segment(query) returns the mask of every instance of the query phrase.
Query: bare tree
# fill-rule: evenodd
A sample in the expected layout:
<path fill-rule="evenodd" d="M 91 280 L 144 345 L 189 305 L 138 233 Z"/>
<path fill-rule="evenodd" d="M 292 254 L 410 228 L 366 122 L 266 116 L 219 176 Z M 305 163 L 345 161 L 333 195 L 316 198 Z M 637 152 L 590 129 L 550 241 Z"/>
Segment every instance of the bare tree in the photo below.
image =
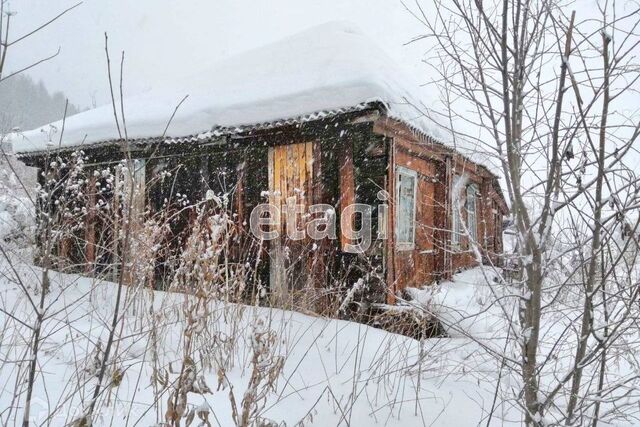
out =
<path fill-rule="evenodd" d="M 31 344 L 31 351 L 27 379 L 27 388 L 22 423 L 25 427 L 29 425 L 30 411 L 34 387 L 42 329 L 42 323 L 45 317 L 45 297 L 49 289 L 49 271 L 51 267 L 50 256 L 50 243 L 54 240 L 51 235 L 51 227 L 44 226 L 39 229 L 43 232 L 38 236 L 41 242 L 44 242 L 41 260 L 43 266 L 39 299 L 37 303 L 29 296 L 36 320 L 30 328 L 32 333 Z M 10 37 L 11 21 L 16 14 L 9 9 L 7 0 L 0 0 L 0 84 L 6 84 L 5 80 L 24 72 L 56 57 L 60 53 L 60 48 L 52 55 L 36 60 L 30 64 L 18 70 L 5 74 L 4 70 L 9 51 L 20 43 L 39 33 L 81 4 L 80 2 L 64 10 L 53 18 L 22 35 L 12 39 Z M 8 160 L 4 147 L 0 146 L 2 156 L 14 173 L 26 194 L 30 193 L 13 168 L 12 164 Z M 26 285 L 22 281 L 18 272 L 14 270 L 15 278 L 21 285 L 27 297 L 29 293 Z M 48 197 L 43 200 L 43 204 L 50 204 L 54 201 L 51 196 L 56 192 L 51 190 Z M 3 247 L 2 253 L 6 261 L 12 263 L 9 255 Z M 4 135 L 0 135 L 0 143 L 4 141 Z M 67 184 L 73 180 L 66 180 Z M 48 174 L 48 170 L 42 173 Z M 59 138 L 62 138 L 62 131 Z M 59 188 L 57 190 L 66 191 Z"/>
<path fill-rule="evenodd" d="M 620 384 L 606 383 L 607 349 L 628 338 L 622 332 L 636 312 L 636 292 L 623 292 L 621 280 L 637 283 L 638 277 L 632 273 L 616 277 L 623 266 L 624 255 L 633 246 L 639 219 L 628 216 L 638 208 L 638 178 L 633 168 L 640 123 L 637 112 L 627 116 L 613 104 L 623 105 L 638 88 L 639 68 L 634 55 L 639 45 L 640 8 L 634 2 L 601 1 L 594 13 L 582 11 L 567 13 L 567 5 L 560 1 L 508 0 L 483 1 L 471 0 L 434 1 L 428 13 L 419 2 L 404 6 L 424 25 L 428 33 L 417 40 L 432 39 L 435 53 L 427 61 L 435 72 L 434 82 L 446 101 L 442 111 L 427 111 L 434 121 L 451 132 L 459 148 L 474 152 L 488 152 L 501 169 L 508 193 L 516 235 L 515 252 L 521 286 L 519 330 L 512 340 L 520 346 L 520 363 L 511 367 L 521 372 L 524 421 L 529 425 L 543 425 L 553 421 L 572 424 L 596 423 L 604 416 L 591 394 L 612 398 Z M 581 326 L 573 334 L 570 324 L 557 336 L 549 333 L 545 322 L 560 311 Z M 575 342 L 575 353 L 554 369 L 552 381 L 548 377 L 555 355 L 549 353 Z M 611 316 L 610 308 L 614 300 L 628 308 Z M 624 226 L 634 230 L 621 242 Z M 600 359 L 600 371 L 592 367 Z"/>
<path fill-rule="evenodd" d="M 15 12 L 9 10 L 8 0 L 2 0 L 0 3 L 0 82 L 18 74 L 33 68 L 42 63 L 50 60 L 56 57 L 60 52 L 60 47 L 54 54 L 36 60 L 30 64 L 18 70 L 13 71 L 6 75 L 3 74 L 4 68 L 9 50 L 17 45 L 45 29 L 47 27 L 52 24 L 71 11 L 83 3 L 79 2 L 72 6 L 64 10 L 54 17 L 24 34 L 19 36 L 14 39 L 10 39 L 10 25 Z"/>

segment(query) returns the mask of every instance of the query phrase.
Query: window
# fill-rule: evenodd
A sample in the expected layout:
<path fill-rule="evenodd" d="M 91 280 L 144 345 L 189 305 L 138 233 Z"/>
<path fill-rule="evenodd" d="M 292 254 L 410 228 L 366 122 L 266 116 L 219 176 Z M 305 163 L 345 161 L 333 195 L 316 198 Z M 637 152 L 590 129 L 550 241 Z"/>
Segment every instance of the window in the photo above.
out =
<path fill-rule="evenodd" d="M 502 215 L 496 202 L 495 205 L 496 205 L 495 212 L 494 239 L 494 252 L 499 254 L 502 250 L 502 234 L 503 230 Z"/>
<path fill-rule="evenodd" d="M 398 249 L 405 250 L 409 250 L 414 248 L 415 240 L 415 225 L 416 203 L 417 179 L 417 174 L 415 171 L 401 167 L 397 168 L 396 181 L 397 202 L 396 209 L 396 236 Z"/>
<path fill-rule="evenodd" d="M 133 159 L 134 175 L 134 180 L 137 186 L 143 186 L 145 181 L 146 163 L 146 159 Z"/>
<path fill-rule="evenodd" d="M 133 206 L 137 214 L 141 214 L 145 208 L 145 194 L 146 190 L 145 186 L 146 168 L 146 159 L 133 159 L 133 172 L 132 176 L 133 182 Z"/>
<path fill-rule="evenodd" d="M 460 194 L 462 179 L 460 175 L 455 175 L 453 181 L 451 192 L 452 219 L 451 226 L 452 233 L 451 238 L 451 243 L 454 248 L 458 248 L 461 241 L 461 237 L 463 233 L 461 213 L 461 207 Z"/>
<path fill-rule="evenodd" d="M 466 195 L 467 225 L 469 236 L 471 241 L 477 241 L 477 196 L 478 190 L 475 184 L 467 186 Z"/>

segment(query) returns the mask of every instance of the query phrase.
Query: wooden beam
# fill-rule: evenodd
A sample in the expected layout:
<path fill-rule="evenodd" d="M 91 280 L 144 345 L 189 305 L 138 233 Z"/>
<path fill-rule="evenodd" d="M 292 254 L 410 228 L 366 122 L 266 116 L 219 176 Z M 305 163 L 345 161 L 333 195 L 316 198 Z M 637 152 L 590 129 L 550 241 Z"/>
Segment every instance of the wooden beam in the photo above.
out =
<path fill-rule="evenodd" d="M 395 304 L 396 300 L 395 294 L 396 290 L 395 261 L 395 238 L 396 234 L 395 223 L 395 202 L 396 198 L 395 189 L 396 185 L 395 174 L 395 139 L 391 139 L 389 146 L 388 164 L 387 173 L 387 191 L 389 195 L 390 207 L 388 211 L 386 254 L 387 270 L 386 274 L 387 290 L 387 302 L 390 304 Z"/>
<path fill-rule="evenodd" d="M 92 174 L 89 179 L 87 195 L 87 214 L 85 222 L 85 240 L 86 244 L 85 249 L 85 258 L 86 262 L 85 269 L 85 273 L 90 274 L 93 272 L 95 260 L 96 260 L 96 234 L 95 230 L 96 218 L 96 177 Z"/>
<path fill-rule="evenodd" d="M 339 171 L 340 202 L 339 204 L 341 213 L 347 206 L 355 203 L 355 177 L 353 161 L 353 148 L 351 143 L 348 140 L 344 145 L 341 151 L 341 155 Z M 341 249 L 344 251 L 347 245 L 354 243 L 343 232 L 341 227 L 340 234 Z"/>

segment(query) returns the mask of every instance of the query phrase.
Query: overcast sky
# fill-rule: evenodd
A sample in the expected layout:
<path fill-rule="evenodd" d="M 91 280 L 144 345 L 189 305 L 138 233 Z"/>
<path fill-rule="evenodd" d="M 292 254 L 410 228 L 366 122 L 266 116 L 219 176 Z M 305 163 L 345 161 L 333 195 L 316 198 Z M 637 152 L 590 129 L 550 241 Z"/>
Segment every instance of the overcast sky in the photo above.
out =
<path fill-rule="evenodd" d="M 37 80 L 42 80 L 51 91 L 62 90 L 71 102 L 84 108 L 109 102 L 108 80 L 105 66 L 104 33 L 109 33 L 111 54 L 117 70 L 120 51 L 125 50 L 125 96 L 151 90 L 161 90 L 168 80 L 180 80 L 181 76 L 192 75 L 216 62 L 236 53 L 261 46 L 316 25 L 335 20 L 352 21 L 419 83 L 429 83 L 433 77 L 432 71 L 423 61 L 429 54 L 429 40 L 422 40 L 418 43 L 409 43 L 413 38 L 426 32 L 422 25 L 404 8 L 399 0 L 86 0 L 83 4 L 45 30 L 13 48 L 9 54 L 8 71 L 20 68 L 61 49 L 59 57 L 34 69 L 29 73 Z M 26 33 L 77 2 L 77 0 L 9 0 L 10 8 L 18 14 L 12 20 L 12 39 Z M 628 91 L 618 103 L 611 120 L 640 116 L 640 96 L 638 92 Z M 597 15 L 596 0 L 566 0 L 570 8 L 578 11 L 578 22 Z M 438 93 L 431 87 L 422 87 L 418 95 L 428 107 L 437 107 Z M 469 121 L 455 124 L 457 128 L 472 135 L 481 131 Z M 419 0 L 428 14 L 434 13 L 430 0 Z M 555 73 L 560 62 L 550 65 L 550 72 Z M 640 153 L 632 153 L 632 158 L 640 160 Z M 640 57 L 640 46 L 636 46 L 636 57 Z M 413 8 L 415 0 L 406 0 Z"/>
<path fill-rule="evenodd" d="M 85 107 L 109 102 L 105 63 L 104 32 L 109 34 L 111 55 L 118 60 L 120 51 L 125 50 L 125 94 L 130 95 L 161 85 L 163 81 L 193 74 L 202 68 L 235 53 L 263 45 L 313 26 L 330 21 L 345 20 L 355 23 L 420 83 L 428 83 L 431 77 L 429 67 L 422 62 L 429 50 L 429 41 L 408 44 L 414 37 L 424 33 L 425 29 L 403 6 L 400 0 L 122 0 L 86 0 L 80 6 L 46 29 L 16 46 L 10 51 L 7 70 L 17 69 L 61 49 L 61 54 L 52 61 L 40 65 L 29 72 L 34 78 L 43 80 L 50 90 L 63 90 L 72 103 Z M 9 0 L 9 8 L 18 14 L 12 18 L 12 38 L 22 35 L 78 2 L 78 0 Z M 595 10 L 596 0 L 576 0 L 573 5 L 583 18 Z M 423 0 L 419 2 L 429 14 L 431 1 Z M 437 93 L 425 88 L 425 97 L 436 97 Z M 406 0 L 413 8 L 415 0 Z"/>
<path fill-rule="evenodd" d="M 94 100 L 98 104 L 107 103 L 108 98 L 104 48 L 104 31 L 109 34 L 111 55 L 118 58 L 121 50 L 125 50 L 125 93 L 132 94 L 149 89 L 165 79 L 191 74 L 198 69 L 235 53 L 265 44 L 315 25 L 334 20 L 347 20 L 356 24 L 389 54 L 420 81 L 426 81 L 428 68 L 421 62 L 427 47 L 424 43 L 404 45 L 423 31 L 422 27 L 404 8 L 399 0 L 172 0 L 86 0 L 82 5 L 42 32 L 15 48 L 9 55 L 8 70 L 16 69 L 61 48 L 61 54 L 52 61 L 41 65 L 30 72 L 33 77 L 43 80 L 50 90 L 63 90 L 73 103 L 88 107 Z M 17 13 L 12 22 L 12 33 L 15 37 L 46 21 L 67 7 L 76 4 L 76 0 L 12 0 L 9 7 Z"/>

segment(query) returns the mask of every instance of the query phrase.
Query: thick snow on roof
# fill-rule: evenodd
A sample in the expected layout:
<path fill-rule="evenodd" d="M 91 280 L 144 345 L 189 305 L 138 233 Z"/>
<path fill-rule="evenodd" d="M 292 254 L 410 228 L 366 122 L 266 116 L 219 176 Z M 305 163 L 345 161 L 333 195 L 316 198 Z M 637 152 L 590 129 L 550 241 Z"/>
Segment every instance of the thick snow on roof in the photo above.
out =
<path fill-rule="evenodd" d="M 353 107 L 366 102 L 383 102 L 388 108 L 391 116 L 404 121 L 426 133 L 431 133 L 427 123 L 416 107 L 419 103 L 412 94 L 418 88 L 394 64 L 386 54 L 350 23 L 335 22 L 318 26 L 270 45 L 240 54 L 190 77 L 124 100 L 127 135 L 130 139 L 162 136 L 170 117 L 182 98 L 189 96 L 178 109 L 166 133 L 170 137 L 180 137 L 208 132 L 214 127 L 238 127 L 303 116 L 312 113 Z M 85 145 L 119 138 L 111 104 L 67 118 L 62 140 L 62 147 Z M 14 138 L 14 148 L 19 153 L 41 151 L 51 147 L 58 147 L 62 122 L 52 123 L 57 132 L 49 125 L 25 133 L 20 137 Z"/>

